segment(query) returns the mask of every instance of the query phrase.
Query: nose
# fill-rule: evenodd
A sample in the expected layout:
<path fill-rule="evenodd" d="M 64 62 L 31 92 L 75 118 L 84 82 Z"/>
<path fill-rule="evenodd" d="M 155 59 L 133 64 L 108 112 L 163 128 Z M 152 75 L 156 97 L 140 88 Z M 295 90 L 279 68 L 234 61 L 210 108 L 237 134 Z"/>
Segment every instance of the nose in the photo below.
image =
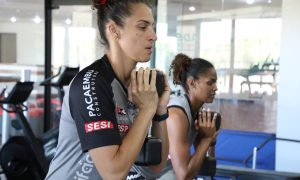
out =
<path fill-rule="evenodd" d="M 218 89 L 217 84 L 215 83 L 213 89 L 215 93 Z"/>
<path fill-rule="evenodd" d="M 154 28 L 152 28 L 150 32 L 149 39 L 149 40 L 154 42 L 155 41 L 157 40 L 157 36 L 155 30 L 154 32 Z"/>

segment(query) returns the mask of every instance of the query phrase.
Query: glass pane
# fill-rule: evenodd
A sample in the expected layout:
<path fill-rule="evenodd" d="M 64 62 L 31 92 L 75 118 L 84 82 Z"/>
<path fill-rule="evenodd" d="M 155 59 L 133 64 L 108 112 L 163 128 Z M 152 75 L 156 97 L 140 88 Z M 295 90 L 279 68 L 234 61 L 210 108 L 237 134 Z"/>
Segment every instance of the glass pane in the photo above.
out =
<path fill-rule="evenodd" d="M 29 3 L 20 1 L 7 0 L 5 1 L 1 1 L 0 6 L 0 34 L 1 40 L 0 61 L 1 65 L 6 64 L 11 64 L 34 65 L 44 65 L 44 18 L 43 20 L 44 12 L 44 2 L 39 0 L 33 0 Z M 30 48 L 28 48 L 28 43 L 30 43 Z"/>
<path fill-rule="evenodd" d="M 97 25 L 95 20 L 96 12 L 92 10 L 91 6 L 85 5 L 87 6 L 61 6 L 57 9 L 53 10 L 53 46 L 52 44 L 53 52 L 53 58 L 52 63 L 54 67 L 65 66 L 76 67 L 80 67 L 81 69 L 90 64 L 104 53 L 104 48 L 98 48 L 101 46 L 98 35 Z"/>
<path fill-rule="evenodd" d="M 252 131 L 275 132 L 276 128 L 277 86 L 278 84 L 277 75 L 279 67 L 281 23 L 281 1 L 256 1 L 252 2 L 232 1 L 210 1 L 200 0 L 194 1 L 172 0 L 160 0 L 158 6 L 157 32 L 158 38 L 156 45 L 156 67 L 168 73 L 170 64 L 174 57 L 178 53 L 184 53 L 193 58 L 200 57 L 209 60 L 214 64 L 218 74 L 218 94 L 213 104 L 205 105 L 215 109 L 223 114 L 224 119 L 223 128 Z M 253 124 L 253 118 L 253 114 L 257 114 L 254 118 L 257 125 L 252 128 L 249 126 L 242 126 L 246 122 L 241 122 L 245 114 L 252 118 L 246 121 Z M 245 103 L 246 112 L 240 113 Z M 260 104 L 264 108 L 256 109 L 257 104 Z M 265 124 L 270 124 L 269 128 Z"/>
<path fill-rule="evenodd" d="M 280 46 L 281 22 L 281 18 L 270 18 L 266 19 L 260 18 L 255 19 L 240 19 L 236 20 L 236 28 L 235 41 L 236 45 L 235 54 L 235 61 L 234 68 L 248 68 L 252 65 L 262 65 L 267 62 L 278 62 L 279 58 Z"/>
<path fill-rule="evenodd" d="M 197 56 L 200 56 L 211 61 L 218 69 L 221 69 L 226 68 L 226 69 L 230 68 L 230 49 L 231 27 L 231 20 L 225 19 L 223 19 L 223 20 L 211 22 L 203 22 L 201 26 L 200 37 L 200 54 Z"/>
<path fill-rule="evenodd" d="M 42 133 L 43 129 L 43 109 L 40 105 L 40 101 L 37 101 L 37 98 L 43 96 L 43 87 L 39 86 L 39 84 L 44 78 L 44 66 L 45 46 L 44 35 L 45 37 L 44 28 L 44 1 L 38 0 L 23 1 L 10 0 L 0 1 L 0 93 L 6 87 L 6 91 L 8 95 L 17 81 L 35 81 L 34 89 L 25 104 L 30 108 L 25 114 L 28 118 L 34 132 L 38 135 Z M 21 134 L 20 130 L 16 130 L 10 126 L 11 122 L 15 117 L 13 113 L 7 114 L 0 107 L 0 129 L 2 137 L 2 144 L 6 141 L 9 136 Z"/>

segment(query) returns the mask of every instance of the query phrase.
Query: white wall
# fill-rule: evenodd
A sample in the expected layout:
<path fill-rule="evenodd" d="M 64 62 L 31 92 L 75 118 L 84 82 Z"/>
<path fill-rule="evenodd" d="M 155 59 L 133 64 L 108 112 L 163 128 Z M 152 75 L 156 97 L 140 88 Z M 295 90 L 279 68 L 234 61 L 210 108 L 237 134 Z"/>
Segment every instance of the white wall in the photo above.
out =
<path fill-rule="evenodd" d="M 300 81 L 299 77 L 300 65 L 300 9 L 299 11 L 300 4 L 300 0 L 283 0 L 282 9 L 282 31 L 281 52 L 279 76 L 278 101 L 277 133 L 277 137 L 296 140 L 300 140 L 300 117 L 299 113 L 300 101 Z M 285 141 L 280 141 L 278 140 L 276 144 L 276 170 L 281 171 L 300 172 L 300 143 Z"/>
<path fill-rule="evenodd" d="M 30 23 L 0 23 L 0 33 L 16 33 L 17 35 L 17 63 L 19 64 L 34 65 L 34 64 L 43 65 L 44 63 L 44 24 L 42 23 L 38 24 L 29 22 Z"/>

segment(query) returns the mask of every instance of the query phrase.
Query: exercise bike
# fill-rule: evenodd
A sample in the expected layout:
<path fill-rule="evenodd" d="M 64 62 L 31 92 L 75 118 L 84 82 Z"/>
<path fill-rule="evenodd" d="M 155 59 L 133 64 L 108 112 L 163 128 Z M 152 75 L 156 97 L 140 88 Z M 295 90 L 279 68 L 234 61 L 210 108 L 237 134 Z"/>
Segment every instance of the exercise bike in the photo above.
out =
<path fill-rule="evenodd" d="M 47 152 L 46 153 L 43 147 L 45 145 L 50 146 L 51 143 L 54 149 L 56 148 L 58 136 L 58 131 L 54 129 L 44 134 L 41 138 L 37 138 L 34 134 L 26 118 L 23 113 L 27 108 L 24 104 L 31 92 L 33 88 L 33 82 L 17 82 L 9 94 L 6 98 L 0 101 L 0 104 L 6 104 L 10 105 L 10 109 L 5 109 L 1 106 L 5 111 L 16 113 L 17 119 L 19 120 L 19 124 L 23 130 L 24 136 L 15 136 L 9 139 L 2 147 L 0 151 L 0 163 L 3 170 L 8 180 L 29 179 L 35 180 L 43 179 L 48 171 L 48 167 L 52 157 L 51 156 L 46 156 Z"/>
<path fill-rule="evenodd" d="M 57 73 L 57 74 L 46 79 L 39 84 L 42 86 L 48 86 L 56 88 L 58 92 L 58 96 L 61 103 L 63 102 L 64 92 L 64 86 L 67 86 L 79 71 L 79 67 L 60 67 Z M 59 110 L 60 111 L 55 111 L 55 116 L 54 120 L 55 126 L 58 126 L 59 122 L 60 116 L 61 111 Z M 56 77 L 58 79 L 55 81 Z"/>
<path fill-rule="evenodd" d="M 30 95 L 33 88 L 33 82 L 17 82 L 10 92 L 8 96 L 0 101 L 1 107 L 6 111 L 15 113 L 17 116 L 18 123 L 22 130 L 23 130 L 24 136 L 15 136 L 9 139 L 2 147 L 0 151 L 0 163 L 5 174 L 8 180 L 22 180 L 26 179 L 35 180 L 40 180 L 44 179 L 48 171 L 50 162 L 54 156 L 56 147 L 58 142 L 58 127 L 51 129 L 38 138 L 35 135 L 23 113 L 28 109 L 24 104 Z M 59 88 L 60 99 L 62 99 L 63 93 L 63 86 L 68 85 L 72 79 L 79 70 L 79 68 L 66 68 L 62 73 L 58 72 L 58 74 L 50 78 L 49 78 L 40 84 L 52 86 Z M 57 76 L 60 75 L 59 79 L 54 84 L 50 80 Z M 10 105 L 10 109 L 4 109 L 2 104 L 6 104 Z"/>

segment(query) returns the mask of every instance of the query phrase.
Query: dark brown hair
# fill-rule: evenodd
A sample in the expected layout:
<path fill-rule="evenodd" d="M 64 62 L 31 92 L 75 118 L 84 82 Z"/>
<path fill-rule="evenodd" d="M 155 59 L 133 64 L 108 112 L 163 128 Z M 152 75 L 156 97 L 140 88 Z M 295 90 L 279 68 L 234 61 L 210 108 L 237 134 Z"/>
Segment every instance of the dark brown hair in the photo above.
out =
<path fill-rule="evenodd" d="M 214 68 L 213 64 L 206 60 L 201 58 L 195 58 L 193 59 L 188 56 L 184 54 L 180 53 L 181 54 L 176 55 L 170 66 L 170 73 L 172 70 L 173 76 L 173 83 L 182 85 L 188 91 L 188 87 L 186 83 L 188 77 L 191 76 L 195 79 L 197 79 L 202 75 L 206 73 L 211 69 Z"/>
<path fill-rule="evenodd" d="M 114 21 L 118 26 L 123 27 L 124 25 L 124 19 L 132 14 L 130 5 L 133 4 L 139 3 L 143 3 L 150 7 L 151 8 L 150 4 L 145 0 L 92 0 L 93 5 L 93 9 L 97 9 L 97 20 L 98 28 L 101 38 L 101 43 L 107 47 L 109 49 L 109 45 L 108 40 L 106 36 L 105 30 L 106 26 L 109 21 L 110 20 Z"/>

